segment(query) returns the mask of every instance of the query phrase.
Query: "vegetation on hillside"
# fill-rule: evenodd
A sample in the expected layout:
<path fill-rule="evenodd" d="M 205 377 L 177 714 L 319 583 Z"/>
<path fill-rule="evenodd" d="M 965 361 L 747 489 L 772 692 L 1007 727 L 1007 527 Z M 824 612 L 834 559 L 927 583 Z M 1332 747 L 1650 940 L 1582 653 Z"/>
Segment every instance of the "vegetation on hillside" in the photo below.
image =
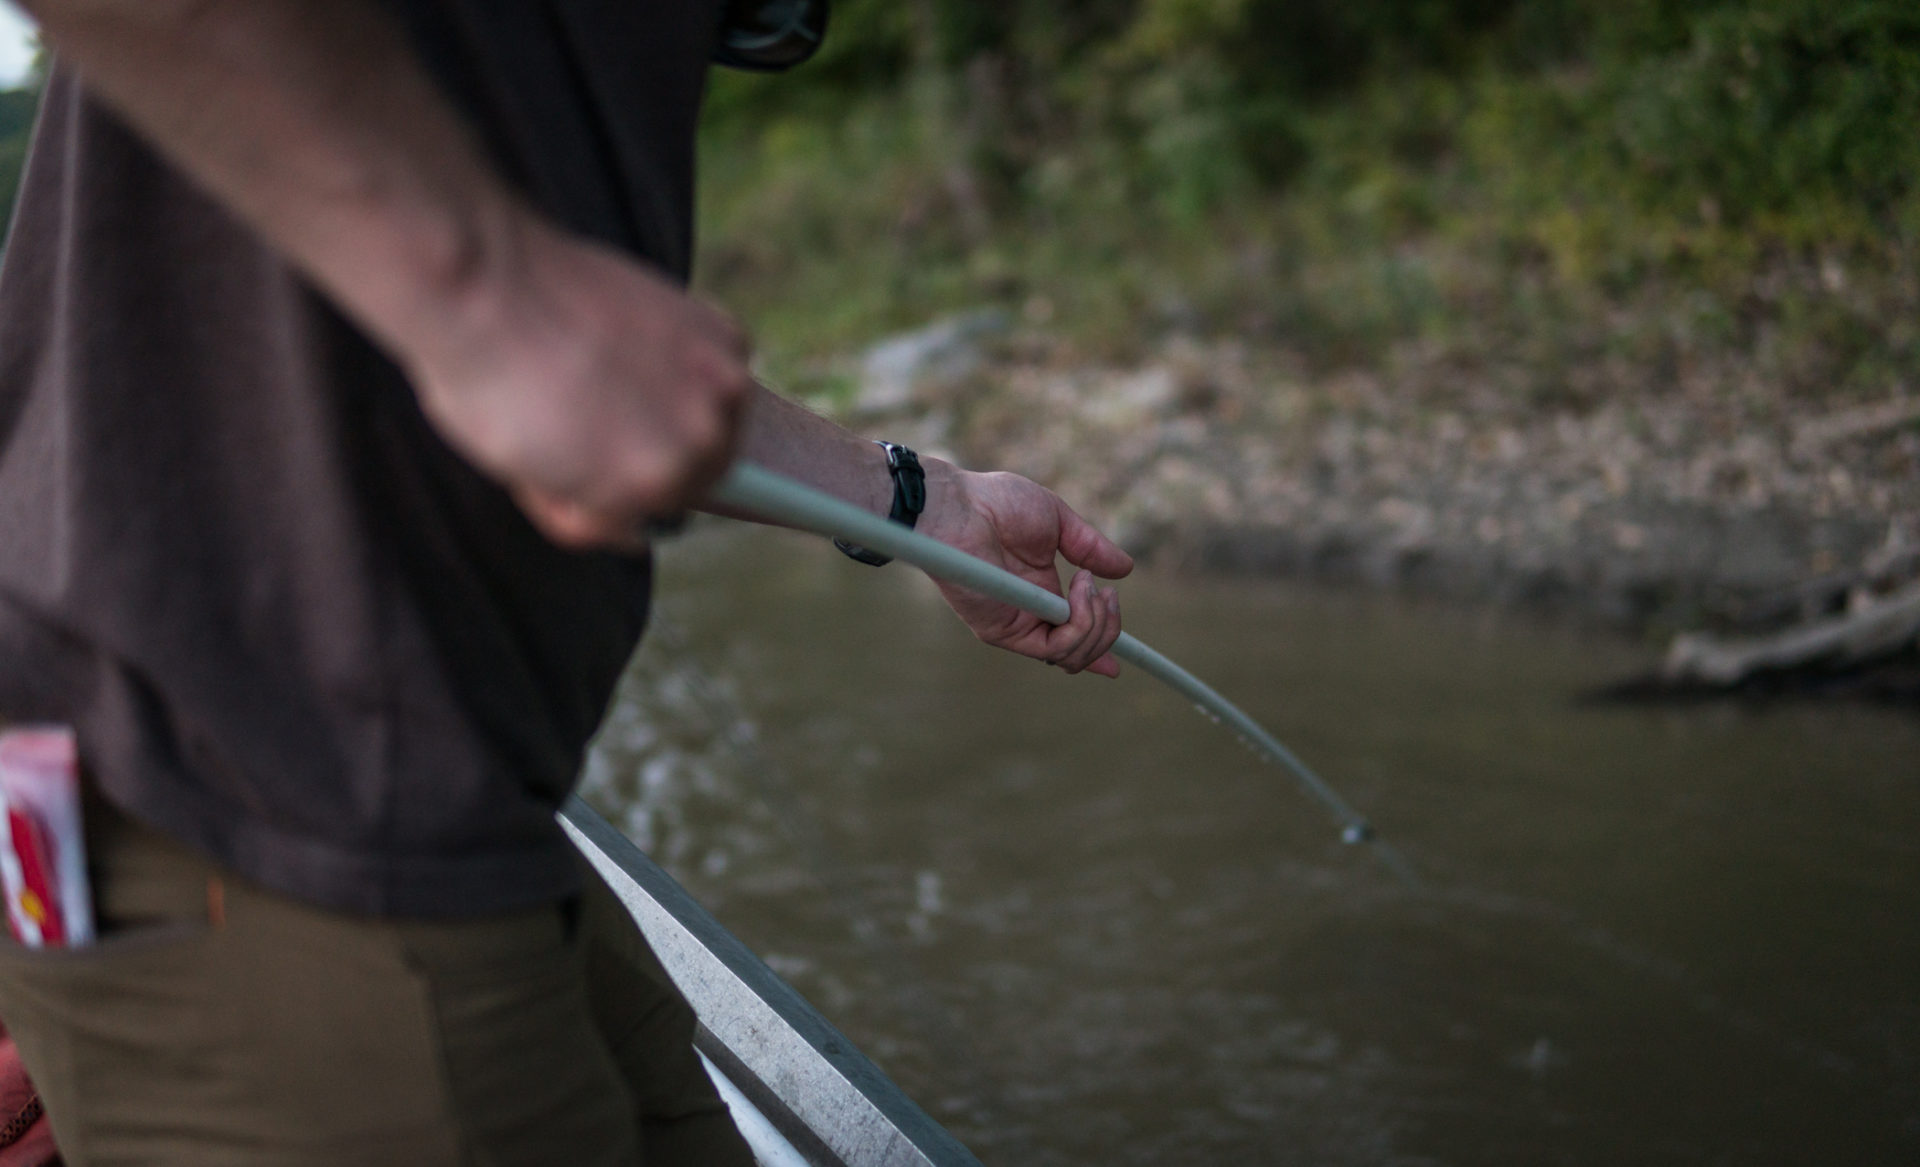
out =
<path fill-rule="evenodd" d="M 1573 404 L 1629 388 L 1660 388 L 1726 353 L 1741 353 L 1745 370 L 1784 394 L 1878 392 L 1915 370 L 1920 168 L 1920 8 L 1899 0 L 1060 0 L 980 4 L 968 0 L 840 0 L 820 58 L 786 76 L 717 75 L 703 141 L 704 286 L 749 318 L 789 377 L 814 358 L 948 310 L 1000 302 L 1094 349 L 1123 350 L 1171 327 L 1296 351 L 1316 369 L 1414 362 L 1472 370 L 1500 366 L 1512 391 Z"/>
<path fill-rule="evenodd" d="M 0 216 L 5 216 L 0 221 L 10 220 L 12 205 L 26 157 L 39 96 L 37 85 L 24 88 L 0 92 Z"/>

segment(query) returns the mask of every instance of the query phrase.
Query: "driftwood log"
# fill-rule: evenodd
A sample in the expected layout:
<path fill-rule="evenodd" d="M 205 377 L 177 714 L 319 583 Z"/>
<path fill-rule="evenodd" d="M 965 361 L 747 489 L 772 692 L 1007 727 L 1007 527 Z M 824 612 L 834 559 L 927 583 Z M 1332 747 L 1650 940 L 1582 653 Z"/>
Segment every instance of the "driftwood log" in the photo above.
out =
<path fill-rule="evenodd" d="M 1816 619 L 1766 636 L 1722 637 L 1697 632 L 1677 636 L 1661 669 L 1660 678 L 1669 688 L 1733 688 L 1765 676 L 1807 671 L 1831 674 L 1867 667 L 1920 648 L 1920 581 L 1881 597 L 1858 592 L 1846 612 Z"/>
<path fill-rule="evenodd" d="M 1744 630 L 1694 631 L 1676 636 L 1661 667 L 1590 692 L 1591 698 L 1634 702 L 1739 695 L 1763 697 L 1794 695 L 1850 696 L 1920 707 L 1920 549 L 1909 540 L 1890 544 L 1855 571 L 1826 575 L 1746 605 Z"/>

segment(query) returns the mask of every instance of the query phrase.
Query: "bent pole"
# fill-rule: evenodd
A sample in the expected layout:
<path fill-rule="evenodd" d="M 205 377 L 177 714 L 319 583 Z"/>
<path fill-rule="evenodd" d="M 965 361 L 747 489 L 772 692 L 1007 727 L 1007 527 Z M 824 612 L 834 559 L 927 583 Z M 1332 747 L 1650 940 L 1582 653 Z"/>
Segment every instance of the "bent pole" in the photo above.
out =
<path fill-rule="evenodd" d="M 738 461 L 712 492 L 716 501 L 788 525 L 830 537 L 837 536 L 916 566 L 933 576 L 990 596 L 1058 625 L 1069 620 L 1069 604 L 1064 598 L 954 548 L 755 465 Z M 1118 659 L 1137 667 L 1184 695 L 1206 716 L 1231 728 L 1249 748 L 1291 773 L 1303 791 L 1329 811 L 1348 844 L 1372 844 L 1385 863 L 1406 882 L 1413 883 L 1411 868 L 1399 854 L 1377 839 L 1374 828 L 1325 781 L 1263 727 L 1205 683 L 1135 637 L 1123 632 L 1111 650 Z"/>

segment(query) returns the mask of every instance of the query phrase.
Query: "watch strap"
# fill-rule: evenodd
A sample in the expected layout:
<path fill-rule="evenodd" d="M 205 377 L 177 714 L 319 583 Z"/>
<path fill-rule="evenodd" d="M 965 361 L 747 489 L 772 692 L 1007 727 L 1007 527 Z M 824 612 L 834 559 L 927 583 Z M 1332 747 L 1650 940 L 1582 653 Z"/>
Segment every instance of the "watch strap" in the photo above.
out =
<path fill-rule="evenodd" d="M 885 452 L 893 485 L 893 496 L 888 518 L 912 530 L 926 505 L 925 473 L 914 451 L 902 445 L 885 441 L 877 441 Z M 834 545 L 851 559 L 872 566 L 882 566 L 892 561 L 890 557 L 852 543 L 842 538 L 835 538 Z"/>

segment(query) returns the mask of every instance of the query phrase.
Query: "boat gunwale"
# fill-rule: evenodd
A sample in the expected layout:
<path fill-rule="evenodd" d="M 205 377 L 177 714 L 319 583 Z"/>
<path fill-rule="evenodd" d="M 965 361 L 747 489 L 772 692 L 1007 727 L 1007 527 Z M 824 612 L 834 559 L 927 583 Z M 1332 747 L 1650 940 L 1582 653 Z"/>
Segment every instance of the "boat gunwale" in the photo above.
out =
<path fill-rule="evenodd" d="M 694 1044 L 806 1158 L 824 1167 L 980 1167 L 977 1157 L 920 1107 L 828 1020 L 721 924 L 645 852 L 575 796 L 560 811 L 560 820 L 585 858 L 596 868 L 631 914 L 700 1020 Z"/>

